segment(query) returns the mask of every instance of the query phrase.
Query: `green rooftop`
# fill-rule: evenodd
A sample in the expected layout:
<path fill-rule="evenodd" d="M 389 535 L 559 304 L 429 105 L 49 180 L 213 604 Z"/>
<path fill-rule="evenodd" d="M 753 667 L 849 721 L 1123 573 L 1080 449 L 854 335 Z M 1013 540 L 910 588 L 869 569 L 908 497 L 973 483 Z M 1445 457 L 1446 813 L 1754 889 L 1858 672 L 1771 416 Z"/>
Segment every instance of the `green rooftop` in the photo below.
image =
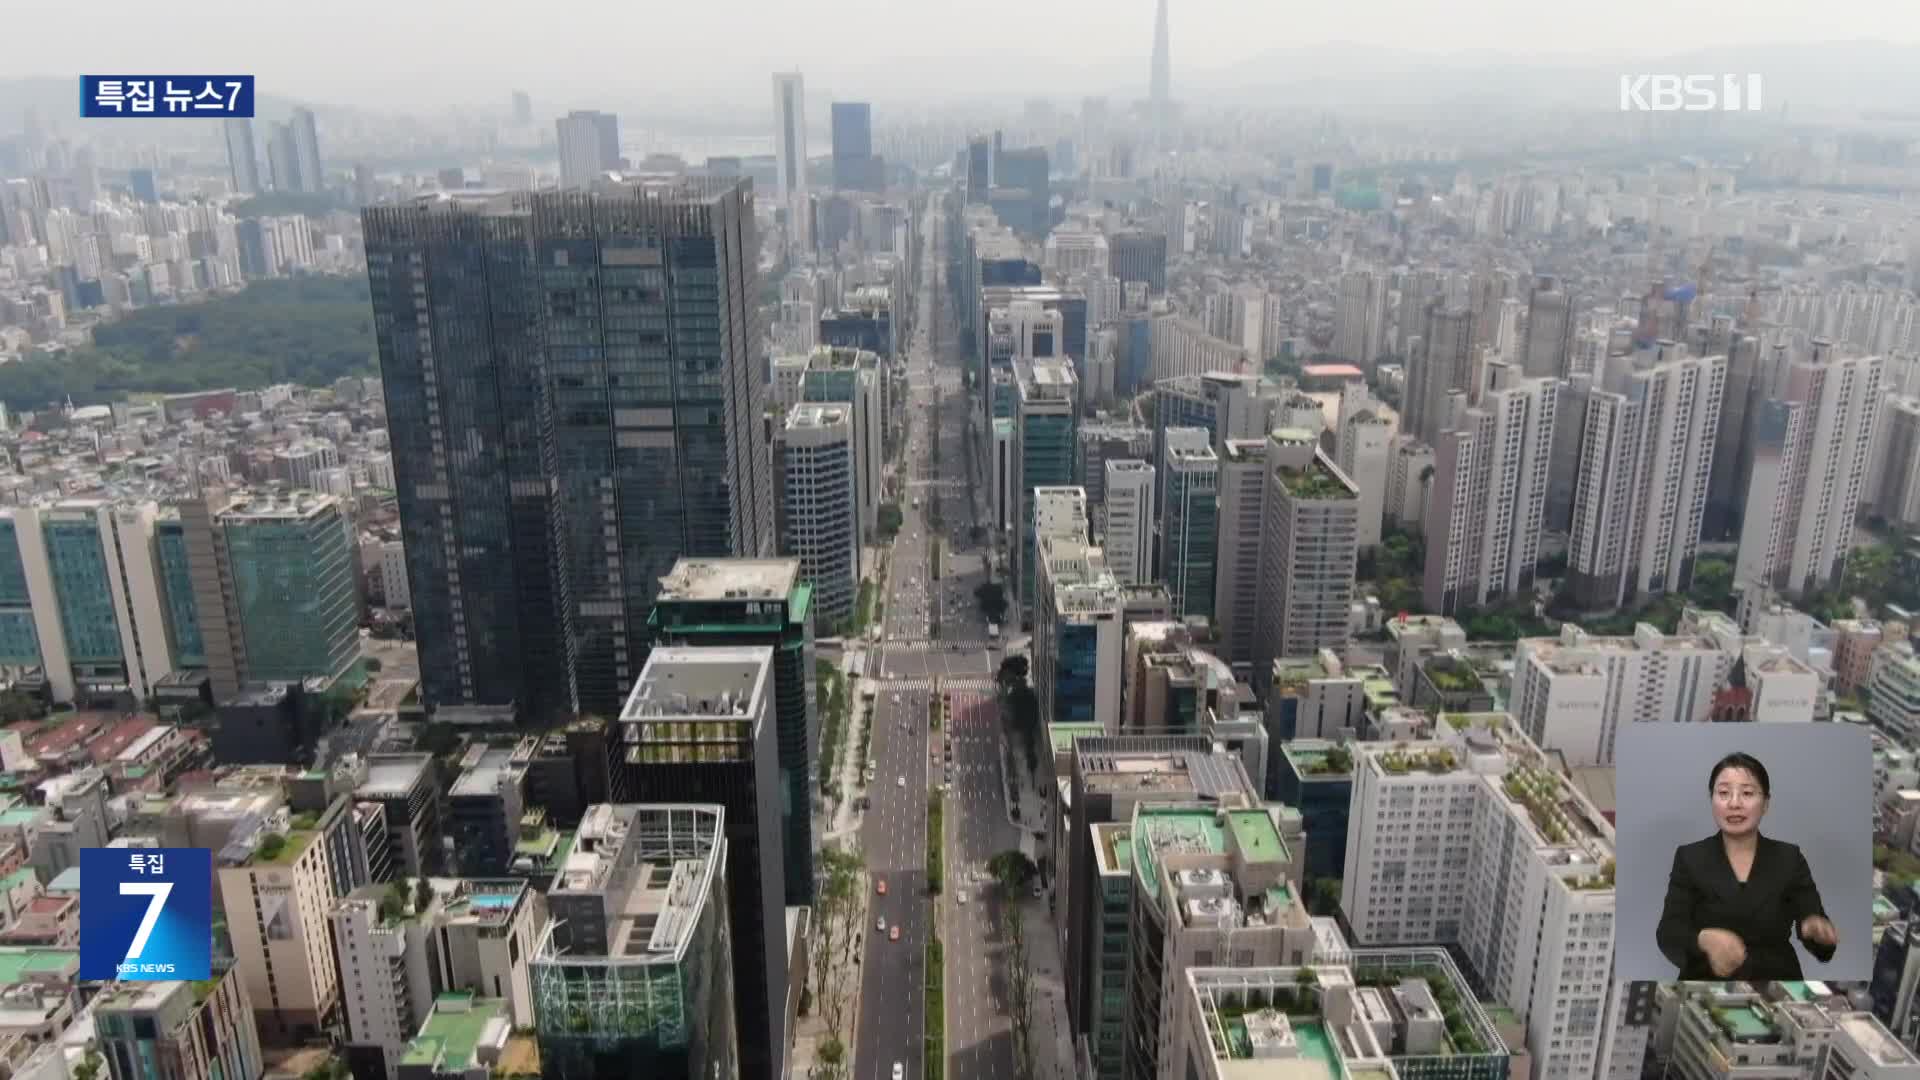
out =
<path fill-rule="evenodd" d="M 1288 853 L 1275 825 L 1263 810 L 1238 810 L 1229 812 L 1228 817 L 1237 847 L 1248 862 L 1286 861 Z"/>
<path fill-rule="evenodd" d="M 1148 807 L 1137 811 L 1132 840 L 1134 860 L 1151 898 L 1159 900 L 1159 870 L 1156 860 L 1157 844 L 1175 843 L 1186 850 L 1225 854 L 1225 832 L 1212 810 Z"/>
<path fill-rule="evenodd" d="M 401 1061 L 402 1066 L 427 1066 L 437 1073 L 461 1073 L 473 1066 L 475 1053 L 490 1022 L 496 1019 L 507 1021 L 506 1003 L 498 999 L 480 998 L 470 992 L 450 992 L 439 995 L 421 1031 L 410 1043 Z"/>
<path fill-rule="evenodd" d="M 1324 500 L 1353 499 L 1357 497 L 1354 491 L 1317 460 L 1312 466 L 1299 469 L 1281 467 L 1276 471 L 1283 486 L 1292 497 L 1305 500 Z"/>
<path fill-rule="evenodd" d="M 283 866 L 291 865 L 316 837 L 317 833 L 310 830 L 294 829 L 285 834 L 270 833 L 262 839 L 252 861 L 252 865 Z M 281 841 L 276 846 L 275 840 Z"/>
<path fill-rule="evenodd" d="M 1814 994 L 1806 982 L 1800 981 L 1789 981 L 1778 984 L 1794 1001 L 1805 1002 L 1813 1000 Z"/>
<path fill-rule="evenodd" d="M 33 822 L 44 813 L 43 807 L 23 807 L 10 808 L 0 812 L 0 827 L 18 827 Z"/>
<path fill-rule="evenodd" d="M 13 985 L 34 974 L 57 974 L 70 971 L 77 972 L 79 949 L 17 948 L 0 948 L 0 985 Z"/>
<path fill-rule="evenodd" d="M 1716 1008 L 1713 1015 L 1727 1022 L 1730 1036 L 1737 1040 L 1764 1040 L 1775 1036 L 1774 1027 L 1770 1020 L 1755 1005 L 1741 1005 L 1732 1007 Z"/>
<path fill-rule="evenodd" d="M 30 882 L 37 882 L 37 873 L 31 865 L 23 866 L 11 874 L 0 880 L 0 892 L 7 892 Z"/>
<path fill-rule="evenodd" d="M 1053 752 L 1058 753 L 1071 751 L 1075 739 L 1085 736 L 1100 736 L 1105 734 L 1104 725 L 1098 722 L 1061 722 L 1048 725 L 1048 735 Z"/>

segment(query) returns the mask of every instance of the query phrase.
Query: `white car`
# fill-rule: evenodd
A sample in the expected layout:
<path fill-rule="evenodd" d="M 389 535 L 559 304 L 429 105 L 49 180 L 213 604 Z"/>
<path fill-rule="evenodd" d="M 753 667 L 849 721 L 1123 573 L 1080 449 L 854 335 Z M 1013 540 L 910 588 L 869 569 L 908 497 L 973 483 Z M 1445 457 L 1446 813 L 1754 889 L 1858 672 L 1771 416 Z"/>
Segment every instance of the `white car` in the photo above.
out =
<path fill-rule="evenodd" d="M 903 774 L 897 777 L 897 786 L 903 789 L 906 785 L 906 780 Z"/>
<path fill-rule="evenodd" d="M 965 891 L 961 891 L 956 894 L 957 902 L 962 905 L 966 904 L 968 900 L 968 895 Z"/>
<path fill-rule="evenodd" d="M 902 1062 L 894 1062 L 892 1072 L 892 1080 L 904 1080 L 904 1067 Z"/>
<path fill-rule="evenodd" d="M 887 929 L 886 922 L 883 916 L 877 919 L 876 924 L 876 932 L 884 933 Z"/>

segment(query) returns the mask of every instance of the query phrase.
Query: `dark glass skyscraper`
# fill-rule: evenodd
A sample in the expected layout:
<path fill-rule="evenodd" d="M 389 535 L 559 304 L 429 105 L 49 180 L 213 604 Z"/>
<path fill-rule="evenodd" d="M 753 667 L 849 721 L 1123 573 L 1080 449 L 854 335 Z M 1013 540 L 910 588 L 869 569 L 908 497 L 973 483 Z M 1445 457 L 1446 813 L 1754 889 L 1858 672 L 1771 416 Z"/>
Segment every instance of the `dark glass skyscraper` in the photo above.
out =
<path fill-rule="evenodd" d="M 831 105 L 832 161 L 835 188 L 842 190 L 878 190 L 885 185 L 872 151 L 871 105 L 865 102 L 836 102 Z"/>
<path fill-rule="evenodd" d="M 651 637 L 646 624 L 657 584 L 681 555 L 760 556 L 772 545 L 772 489 L 763 428 L 751 305 L 757 282 L 750 181 L 700 179 L 606 184 L 596 190 L 432 197 L 410 205 L 364 210 L 369 270 L 427 704 L 521 705 L 523 714 L 544 717 L 575 708 L 612 716 L 643 665 Z"/>

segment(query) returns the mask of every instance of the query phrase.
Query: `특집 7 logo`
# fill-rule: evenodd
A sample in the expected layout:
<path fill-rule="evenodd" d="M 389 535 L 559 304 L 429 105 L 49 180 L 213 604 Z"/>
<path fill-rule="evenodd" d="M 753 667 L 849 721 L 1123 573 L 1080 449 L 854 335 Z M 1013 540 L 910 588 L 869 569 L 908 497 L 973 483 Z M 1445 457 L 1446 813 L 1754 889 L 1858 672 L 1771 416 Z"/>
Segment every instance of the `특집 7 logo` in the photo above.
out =
<path fill-rule="evenodd" d="M 131 961 L 139 958 L 155 926 L 173 887 L 173 882 L 121 882 L 119 886 L 120 895 L 148 896 L 150 901 L 124 960 Z"/>

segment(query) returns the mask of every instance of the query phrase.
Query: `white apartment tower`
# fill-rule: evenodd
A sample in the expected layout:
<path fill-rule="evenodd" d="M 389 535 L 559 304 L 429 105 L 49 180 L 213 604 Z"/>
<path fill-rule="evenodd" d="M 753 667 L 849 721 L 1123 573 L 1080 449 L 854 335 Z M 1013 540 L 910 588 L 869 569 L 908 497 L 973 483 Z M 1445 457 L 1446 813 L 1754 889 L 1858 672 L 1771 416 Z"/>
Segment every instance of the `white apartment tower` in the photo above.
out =
<path fill-rule="evenodd" d="M 1851 545 L 1856 510 L 1866 498 L 1876 419 L 1882 406 L 1884 359 L 1878 356 L 1840 357 L 1830 342 L 1816 340 L 1810 358 L 1790 365 L 1784 399 L 1761 413 L 1736 572 L 1739 583 L 1757 583 L 1792 592 L 1822 587 L 1839 580 Z"/>
<path fill-rule="evenodd" d="M 1154 524 L 1155 467 L 1143 461 L 1122 459 L 1104 462 L 1105 527 L 1102 539 L 1108 569 L 1120 585 L 1141 585 L 1153 582 L 1152 559 Z"/>
<path fill-rule="evenodd" d="M 1426 521 L 1426 561 L 1422 600 L 1425 610 L 1445 615 L 1484 605 L 1496 597 L 1526 595 L 1532 585 L 1546 503 L 1557 395 L 1553 381 L 1529 378 L 1484 394 L 1477 405 L 1466 410 L 1458 427 L 1439 433 L 1431 512 Z"/>
<path fill-rule="evenodd" d="M 1339 413 L 1336 464 L 1355 484 L 1359 492 L 1358 547 L 1364 551 L 1380 544 L 1389 475 L 1394 425 L 1380 406 L 1367 394 L 1363 383 L 1356 383 L 1343 390 Z"/>
<path fill-rule="evenodd" d="M 1430 742 L 1354 744 L 1353 785 L 1341 901 L 1356 940 L 1371 946 L 1443 944 L 1457 946 L 1487 979 L 1490 996 L 1513 1011 L 1526 1028 L 1535 1077 L 1594 1078 L 1603 1056 L 1611 1010 L 1611 959 L 1614 928 L 1613 829 L 1596 807 L 1563 779 L 1550 759 L 1504 714 L 1454 714 Z"/>
<path fill-rule="evenodd" d="M 1649 722 L 1708 722 L 1715 692 L 1724 684 L 1739 652 L 1704 634 L 1663 634 L 1650 625 L 1640 624 L 1632 637 L 1593 636 L 1568 623 L 1557 638 L 1525 638 L 1517 645 L 1510 708 L 1516 722 L 1540 748 L 1561 753 L 1570 767 L 1612 766 L 1618 734 L 1625 725 Z"/>
<path fill-rule="evenodd" d="M 1726 373 L 1725 356 L 1689 357 L 1679 345 L 1665 341 L 1633 358 L 1631 370 L 1608 371 L 1606 388 L 1592 391 L 1586 412 L 1573 505 L 1568 574 L 1577 604 L 1589 610 L 1613 608 L 1646 597 L 1686 588 L 1700 537 Z"/>
<path fill-rule="evenodd" d="M 1343 359 L 1367 372 L 1371 372 L 1381 350 L 1385 326 L 1388 282 L 1385 276 L 1372 270 L 1361 269 L 1348 272 L 1341 278 L 1335 318 L 1335 332 L 1331 350 Z"/>

